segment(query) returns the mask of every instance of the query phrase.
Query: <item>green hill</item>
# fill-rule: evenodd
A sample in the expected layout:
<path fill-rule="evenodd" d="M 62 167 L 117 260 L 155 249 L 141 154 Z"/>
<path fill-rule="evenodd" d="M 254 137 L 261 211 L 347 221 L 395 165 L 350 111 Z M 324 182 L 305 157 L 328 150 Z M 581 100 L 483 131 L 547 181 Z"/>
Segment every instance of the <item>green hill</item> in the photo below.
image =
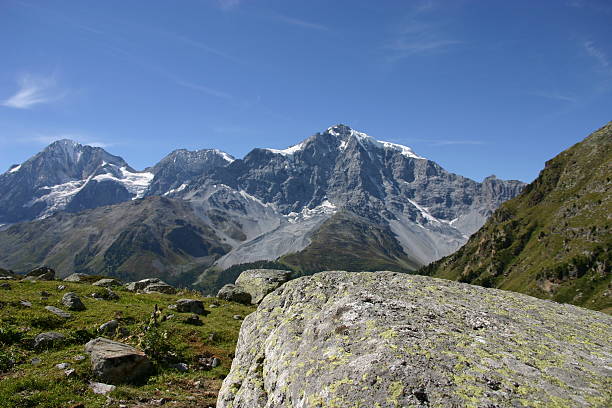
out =
<path fill-rule="evenodd" d="M 582 306 L 592 309 L 612 312 L 611 268 L 612 222 L 612 121 L 605 126 L 549 161 L 536 180 L 525 188 L 519 196 L 504 203 L 478 232 L 457 252 L 423 268 L 418 273 L 524 293 L 534 296 Z"/>

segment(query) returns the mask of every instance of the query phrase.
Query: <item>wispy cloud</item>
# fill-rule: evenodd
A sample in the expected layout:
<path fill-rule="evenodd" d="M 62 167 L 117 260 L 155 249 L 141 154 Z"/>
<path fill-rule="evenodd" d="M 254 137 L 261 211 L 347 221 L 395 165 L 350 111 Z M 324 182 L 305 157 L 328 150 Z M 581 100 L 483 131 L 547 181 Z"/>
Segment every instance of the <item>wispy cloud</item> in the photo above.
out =
<path fill-rule="evenodd" d="M 424 138 L 406 138 L 396 143 L 422 143 L 429 146 L 439 146 L 462 145 L 482 145 L 486 143 L 482 140 L 470 139 L 446 139 Z"/>
<path fill-rule="evenodd" d="M 180 86 L 201 92 L 219 98 L 233 101 L 234 97 L 228 93 L 207 87 L 202 85 L 189 82 L 176 78 L 174 78 L 175 83 Z"/>
<path fill-rule="evenodd" d="M 573 96 L 561 93 L 554 91 L 532 91 L 527 93 L 530 95 L 561 101 L 570 102 L 576 102 L 577 98 Z"/>
<path fill-rule="evenodd" d="M 225 10 L 229 10 L 239 6 L 242 1 L 243 0 L 217 0 L 217 5 L 218 3 L 219 7 Z"/>
<path fill-rule="evenodd" d="M 65 93 L 61 92 L 57 87 L 54 77 L 38 77 L 30 75 L 23 75 L 18 81 L 18 91 L 13 95 L 2 102 L 2 106 L 19 109 L 28 109 L 36 105 L 48 103 L 56 101 L 64 97 Z"/>
<path fill-rule="evenodd" d="M 393 62 L 406 57 L 418 54 L 427 54 L 443 52 L 454 46 L 464 42 L 454 38 L 445 31 L 444 26 L 441 22 L 435 21 L 431 15 L 437 8 L 435 1 L 429 0 L 415 3 L 407 13 L 403 23 L 395 31 L 395 35 L 384 47 L 392 52 L 388 59 L 389 61 Z"/>
<path fill-rule="evenodd" d="M 69 133 L 53 133 L 55 134 L 38 133 L 33 136 L 26 139 L 26 140 L 37 143 L 43 145 L 48 145 L 54 142 L 59 140 L 66 139 L 72 140 L 82 144 L 91 146 L 96 147 L 106 148 L 115 145 L 115 143 L 104 142 L 95 139 L 89 136 L 78 133 Z"/>
<path fill-rule="evenodd" d="M 588 55 L 594 58 L 597 62 L 600 67 L 606 69 L 610 68 L 611 64 L 610 59 L 606 53 L 601 49 L 596 46 L 593 41 L 584 41 L 583 46 Z"/>
<path fill-rule="evenodd" d="M 304 28 L 317 30 L 322 31 L 328 31 L 329 28 L 321 24 L 315 23 L 292 17 L 280 14 L 274 14 L 270 16 L 276 20 L 282 22 L 292 25 Z"/>

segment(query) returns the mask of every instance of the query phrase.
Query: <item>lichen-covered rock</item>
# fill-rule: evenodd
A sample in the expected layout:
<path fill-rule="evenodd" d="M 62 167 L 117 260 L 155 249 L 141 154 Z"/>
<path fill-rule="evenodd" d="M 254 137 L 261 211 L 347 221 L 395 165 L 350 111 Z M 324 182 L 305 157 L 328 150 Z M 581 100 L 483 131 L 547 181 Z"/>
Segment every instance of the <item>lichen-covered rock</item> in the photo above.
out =
<path fill-rule="evenodd" d="M 52 306 L 45 306 L 45 309 L 54 314 L 60 317 L 68 319 L 72 317 L 72 314 L 68 312 L 62 310 L 56 307 Z"/>
<path fill-rule="evenodd" d="M 69 292 L 64 294 L 62 298 L 62 303 L 68 310 L 79 311 L 85 310 L 85 306 L 78 295 L 73 292 Z"/>
<path fill-rule="evenodd" d="M 139 281 L 127 283 L 125 286 L 127 290 L 136 292 L 151 293 L 161 293 L 172 294 L 176 293 L 177 289 L 157 278 L 148 278 Z"/>
<path fill-rule="evenodd" d="M 263 298 L 269 293 L 270 293 L 289 280 L 291 273 L 290 271 L 269 269 L 253 269 L 242 272 L 237 279 L 235 283 L 236 285 L 241 287 L 251 295 L 251 304 L 259 304 Z"/>
<path fill-rule="evenodd" d="M 612 398 L 610 380 L 612 373 L 612 317 L 578 307 L 541 300 L 520 294 L 425 277 L 385 272 L 369 273 L 325 272 L 288 282 L 263 300 L 258 309 L 244 320 L 230 374 L 225 378 L 218 400 L 218 408 L 295 407 L 548 407 L 604 407 Z"/>
<path fill-rule="evenodd" d="M 110 287 L 115 286 L 119 286 L 122 284 L 119 280 L 111 278 L 104 278 L 92 283 L 93 286 Z"/>
<path fill-rule="evenodd" d="M 63 281 L 68 282 L 83 282 L 88 279 L 90 275 L 83 273 L 74 273 L 64 278 Z"/>
<path fill-rule="evenodd" d="M 239 303 L 246 304 L 246 305 L 251 304 L 251 295 L 243 288 L 239 286 L 232 284 L 225 284 L 219 291 L 217 295 L 218 298 Z"/>
<path fill-rule="evenodd" d="M 34 340 L 34 348 L 37 349 L 45 348 L 49 348 L 65 340 L 65 336 L 63 334 L 56 332 L 45 332 L 37 335 Z"/>
<path fill-rule="evenodd" d="M 55 280 L 55 271 L 48 267 L 40 267 L 33 270 L 26 274 L 24 279 L 29 280 Z"/>
<path fill-rule="evenodd" d="M 142 290 L 143 293 L 147 294 L 152 293 L 175 294 L 177 291 L 177 289 L 170 285 L 163 282 L 159 282 L 161 283 L 154 283 L 149 285 Z"/>
<path fill-rule="evenodd" d="M 85 346 L 85 351 L 89 353 L 91 358 L 92 370 L 96 377 L 110 384 L 129 383 L 139 382 L 147 378 L 151 374 L 153 366 L 151 362 L 143 352 L 129 345 L 107 339 L 102 337 L 99 337 L 88 342 Z"/>

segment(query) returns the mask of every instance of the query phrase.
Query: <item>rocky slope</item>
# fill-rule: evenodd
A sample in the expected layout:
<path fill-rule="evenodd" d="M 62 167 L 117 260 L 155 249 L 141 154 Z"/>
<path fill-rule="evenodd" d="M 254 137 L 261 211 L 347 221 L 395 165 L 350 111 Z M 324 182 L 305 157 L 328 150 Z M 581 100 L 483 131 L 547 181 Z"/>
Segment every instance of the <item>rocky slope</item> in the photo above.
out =
<path fill-rule="evenodd" d="M 133 280 L 149 277 L 159 277 L 171 283 L 188 285 L 194 282 L 195 276 L 232 248 L 224 244 L 211 227 L 194 215 L 188 203 L 161 197 L 150 197 L 145 199 L 127 202 L 108 207 L 101 207 L 76 214 L 59 213 L 41 220 L 13 225 L 0 234 L 0 264 L 19 272 L 25 272 L 40 264 L 52 266 L 63 277 L 75 272 L 110 275 L 125 280 Z"/>
<path fill-rule="evenodd" d="M 537 299 L 520 294 L 425 277 L 386 272 L 368 273 L 327 272 L 291 281 L 265 297 L 257 311 L 246 318 L 241 328 L 235 358 L 229 375 L 224 381 L 217 403 L 219 408 L 294 407 L 568 407 L 605 407 L 612 398 L 610 382 L 612 316 L 584 309 Z"/>
<path fill-rule="evenodd" d="M 612 217 L 612 121 L 582 141 L 547 162 L 539 177 L 517 197 L 503 204 L 493 215 L 483 228 L 473 235 L 465 246 L 455 253 L 421 270 L 424 274 L 525 293 L 562 302 L 567 302 L 598 310 L 612 311 Z"/>

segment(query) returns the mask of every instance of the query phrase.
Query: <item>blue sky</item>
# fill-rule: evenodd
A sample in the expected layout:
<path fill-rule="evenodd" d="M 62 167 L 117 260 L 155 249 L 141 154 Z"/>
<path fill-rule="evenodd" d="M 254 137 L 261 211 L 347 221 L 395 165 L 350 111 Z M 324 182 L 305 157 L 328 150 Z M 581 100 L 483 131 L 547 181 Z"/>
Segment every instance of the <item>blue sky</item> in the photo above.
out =
<path fill-rule="evenodd" d="M 536 177 L 544 162 L 612 119 L 612 2 L 604 0 L 510 0 L 337 1 L 243 0 L 123 1 L 0 0 L 0 170 L 25 160 L 55 139 L 71 138 L 81 142 L 104 146 L 109 152 L 122 156 L 136 169 L 148 167 L 176 148 L 219 148 L 239 158 L 255 147 L 285 148 L 333 124 L 344 123 L 380 139 L 404 144 L 453 172 L 479 180 L 488 175 L 530 181 Z"/>

